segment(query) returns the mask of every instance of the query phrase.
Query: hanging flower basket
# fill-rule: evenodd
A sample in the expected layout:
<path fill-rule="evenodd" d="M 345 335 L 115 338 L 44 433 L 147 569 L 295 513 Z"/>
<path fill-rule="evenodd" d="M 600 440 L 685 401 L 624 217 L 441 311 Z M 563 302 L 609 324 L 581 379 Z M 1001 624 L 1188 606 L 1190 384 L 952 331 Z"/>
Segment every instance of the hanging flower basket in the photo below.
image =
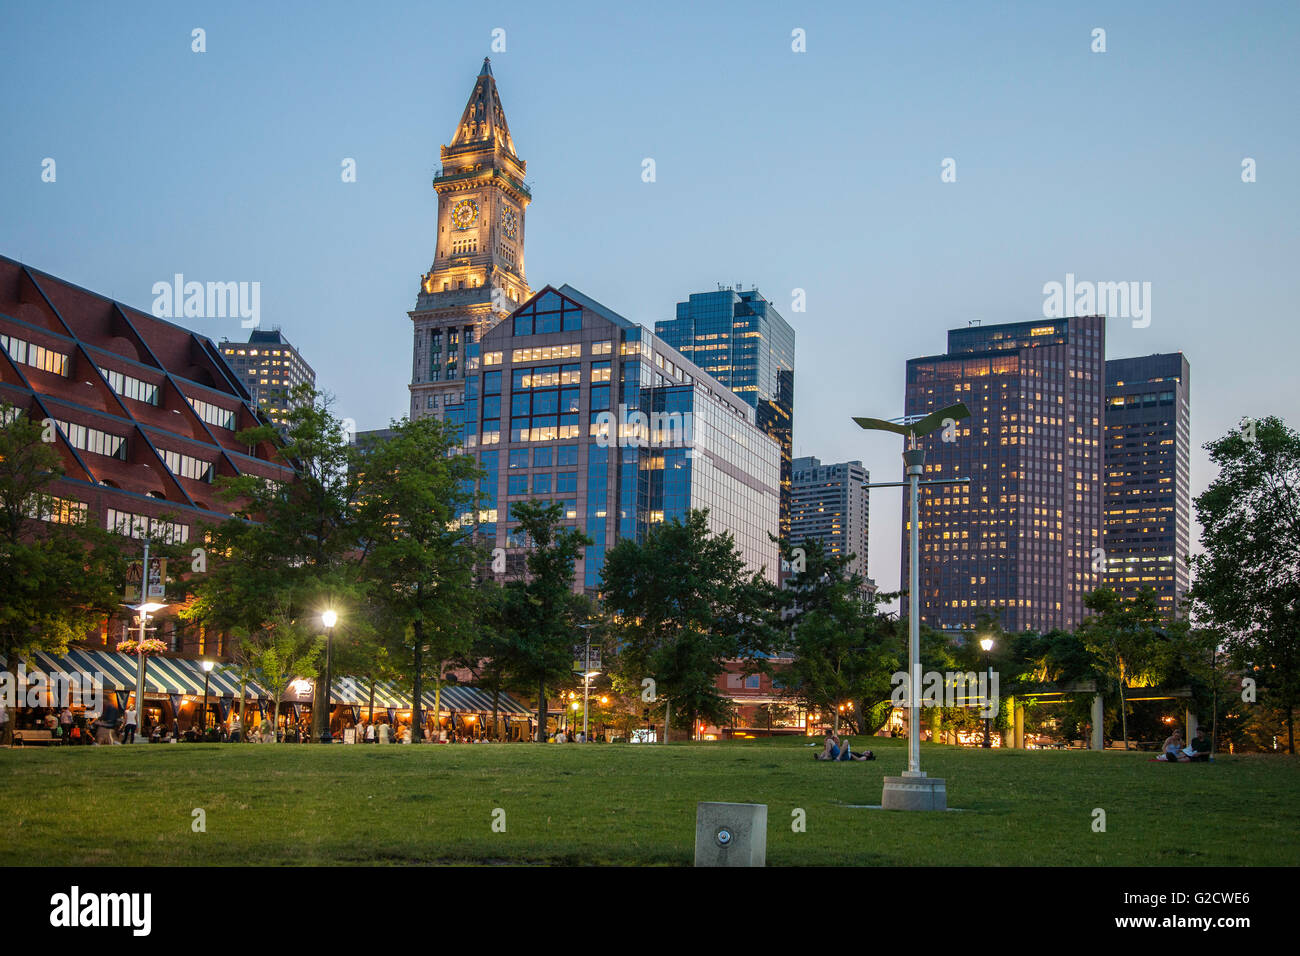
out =
<path fill-rule="evenodd" d="M 167 646 L 165 642 L 156 638 L 147 638 L 142 641 L 129 639 L 120 642 L 115 646 L 118 652 L 131 654 L 140 653 L 145 655 L 159 653 L 166 650 Z"/>

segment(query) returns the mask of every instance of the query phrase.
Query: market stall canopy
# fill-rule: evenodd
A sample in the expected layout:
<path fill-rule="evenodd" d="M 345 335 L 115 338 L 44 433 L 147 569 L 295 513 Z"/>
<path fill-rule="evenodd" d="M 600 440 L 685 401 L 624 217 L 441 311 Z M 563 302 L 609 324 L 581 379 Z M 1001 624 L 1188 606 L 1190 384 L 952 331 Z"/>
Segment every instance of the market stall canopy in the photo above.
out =
<path fill-rule="evenodd" d="M 84 683 L 99 678 L 105 691 L 133 692 L 136 687 L 137 657 L 133 654 L 73 647 L 63 654 L 36 652 L 24 658 L 29 680 L 39 671 L 48 683 L 54 674 L 80 674 Z M 200 660 L 150 655 L 147 660 L 145 694 L 204 695 L 205 677 Z M 442 712 L 492 713 L 492 694 L 475 687 L 457 684 L 443 686 L 440 703 Z M 371 684 L 362 678 L 343 675 L 332 677 L 330 698 L 333 705 L 370 706 Z M 210 697 L 239 699 L 241 682 L 238 668 L 229 664 L 217 664 L 207 676 L 208 693 Z M 411 705 L 411 691 L 402 689 L 395 681 L 374 681 L 374 704 L 376 708 L 407 710 Z M 314 690 L 314 681 L 297 691 L 291 681 L 281 700 L 294 703 L 311 702 Z M 530 712 L 510 695 L 499 694 L 497 708 L 500 714 L 526 715 Z M 270 700 L 273 695 L 255 680 L 247 679 L 243 685 L 243 697 Z M 434 706 L 434 691 L 427 690 L 421 696 L 423 706 L 431 711 Z"/>

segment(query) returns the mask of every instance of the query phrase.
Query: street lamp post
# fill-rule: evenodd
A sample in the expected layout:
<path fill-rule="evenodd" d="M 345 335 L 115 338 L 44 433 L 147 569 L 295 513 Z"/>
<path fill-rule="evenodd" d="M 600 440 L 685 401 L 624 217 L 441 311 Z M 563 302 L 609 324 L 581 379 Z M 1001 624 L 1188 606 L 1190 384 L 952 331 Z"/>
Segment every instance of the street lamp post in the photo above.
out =
<path fill-rule="evenodd" d="M 980 645 L 984 652 L 987 678 L 986 687 L 986 698 L 985 702 L 986 715 L 984 719 L 984 734 L 982 746 L 989 749 L 991 745 L 990 735 L 991 720 L 989 702 L 987 698 L 987 688 L 992 688 L 992 678 L 991 663 L 989 655 L 994 643 L 990 637 L 980 639 Z"/>
<path fill-rule="evenodd" d="M 588 731 L 589 688 L 590 678 L 598 673 L 591 670 L 590 659 L 590 637 L 591 629 L 596 626 L 595 623 L 586 623 L 578 626 L 584 630 L 585 642 L 583 665 L 584 693 L 583 706 L 583 743 L 589 742 Z"/>
<path fill-rule="evenodd" d="M 144 729 L 143 718 L 146 656 L 144 648 L 148 618 L 149 614 L 165 608 L 166 604 L 151 601 L 149 574 L 150 539 L 146 537 L 143 543 L 143 561 L 141 577 L 140 604 L 127 606 L 138 612 L 140 633 L 137 643 L 137 659 L 135 725 L 137 733 Z"/>
<path fill-rule="evenodd" d="M 209 676 L 214 666 L 214 662 L 206 659 L 201 662 L 201 666 L 205 676 L 204 693 L 201 727 L 201 735 L 205 737 L 207 730 L 208 699 L 209 693 Z"/>
<path fill-rule="evenodd" d="M 867 488 L 890 487 L 908 487 L 910 507 L 908 607 L 909 611 L 908 733 L 908 769 L 900 778 L 885 777 L 882 804 L 885 809 L 924 810 L 946 810 L 946 788 L 944 780 L 928 777 L 920 768 L 919 750 L 920 736 L 919 570 L 919 533 L 918 488 L 920 484 L 966 484 L 971 479 L 951 478 L 921 481 L 925 462 L 925 450 L 917 446 L 916 440 L 971 414 L 962 402 L 922 416 L 905 416 L 903 420 L 895 421 L 858 417 L 853 419 L 862 429 L 891 432 L 906 437 L 906 447 L 903 453 L 906 481 L 869 484 Z"/>
<path fill-rule="evenodd" d="M 327 640 L 327 651 L 325 675 L 323 693 L 317 696 L 324 698 L 316 704 L 323 708 L 324 714 L 323 730 L 320 739 L 321 743 L 332 743 L 330 711 L 331 696 L 332 638 L 333 628 L 337 622 L 337 614 L 333 609 L 328 609 L 322 613 L 321 620 L 326 632 Z"/>

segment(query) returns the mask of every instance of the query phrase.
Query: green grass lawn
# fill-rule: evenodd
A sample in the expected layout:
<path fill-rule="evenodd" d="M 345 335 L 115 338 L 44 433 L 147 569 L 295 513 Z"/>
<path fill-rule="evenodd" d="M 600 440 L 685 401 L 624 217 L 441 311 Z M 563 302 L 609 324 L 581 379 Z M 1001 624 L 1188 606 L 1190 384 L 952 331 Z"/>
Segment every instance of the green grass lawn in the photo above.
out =
<path fill-rule="evenodd" d="M 849 807 L 880 802 L 882 778 L 905 769 L 904 741 L 871 740 L 877 762 L 817 763 L 802 737 L 711 744 L 410 746 L 195 745 L 0 749 L 0 865 L 105 865 L 485 863 L 691 864 L 697 800 L 768 804 L 768 865 L 1295 865 L 1300 862 L 1300 761 L 1276 756 L 1226 756 L 1207 766 L 1151 763 L 1147 754 L 959 749 L 925 745 L 921 763 L 931 776 L 946 777 L 951 813 L 902 813 Z M 207 833 L 191 832 L 193 809 L 205 809 Z M 806 833 L 791 832 L 792 810 L 806 811 Z M 1106 812 L 1106 832 L 1092 831 L 1094 807 Z M 506 832 L 492 832 L 494 809 L 504 809 Z"/>

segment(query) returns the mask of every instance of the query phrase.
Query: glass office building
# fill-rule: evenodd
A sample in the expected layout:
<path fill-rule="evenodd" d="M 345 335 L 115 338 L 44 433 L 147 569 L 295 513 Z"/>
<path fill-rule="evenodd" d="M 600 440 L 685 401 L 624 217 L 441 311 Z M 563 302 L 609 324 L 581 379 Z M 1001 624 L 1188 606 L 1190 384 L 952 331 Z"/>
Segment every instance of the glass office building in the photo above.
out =
<path fill-rule="evenodd" d="M 575 587 L 596 590 L 606 552 L 619 538 L 641 539 L 654 523 L 685 517 L 688 508 L 708 509 L 712 529 L 731 532 L 749 568 L 775 579 L 775 554 L 768 536 L 778 527 L 780 446 L 757 426 L 755 409 L 650 332 L 567 285 L 559 288 L 546 287 L 466 350 L 463 402 L 446 407 L 447 418 L 461 426 L 466 447 L 475 452 L 488 477 L 481 485 L 480 531 L 491 544 L 506 549 L 507 576 L 523 568 L 524 546 L 511 508 L 530 499 L 561 502 L 567 524 L 583 529 L 593 540 L 578 567 Z"/>
<path fill-rule="evenodd" d="M 869 473 L 860 460 L 826 465 L 814 457 L 801 457 L 793 460 L 792 477 L 791 544 L 798 545 L 809 540 L 821 541 L 828 553 L 839 556 L 854 555 L 848 570 L 868 580 L 869 492 L 865 486 L 870 480 Z"/>
<path fill-rule="evenodd" d="M 677 303 L 675 319 L 656 322 L 656 335 L 748 403 L 756 412 L 757 425 L 779 442 L 781 453 L 781 498 L 780 525 L 782 537 L 790 532 L 792 464 L 793 394 L 795 334 L 790 325 L 756 289 L 720 288 L 716 291 L 690 294 L 687 301 Z"/>
<path fill-rule="evenodd" d="M 1102 407 L 1104 388 L 1104 319 L 1098 315 L 989 326 L 976 325 L 948 332 L 948 352 L 907 362 L 905 412 L 919 416 L 960 401 L 971 411 L 946 442 L 941 429 L 920 442 L 927 452 L 924 479 L 969 478 L 971 483 L 923 485 L 919 502 L 921 563 L 919 604 L 922 622 L 939 630 L 972 631 L 980 614 L 991 614 L 1009 631 L 1072 629 L 1084 618 L 1083 597 L 1100 584 L 1102 490 Z M 905 495 L 901 581 L 908 581 L 908 508 Z"/>
<path fill-rule="evenodd" d="M 1190 374 L 1188 361 L 1182 353 L 1169 353 L 1106 361 L 1104 542 L 1105 554 L 1105 584 L 1131 600 L 1141 590 L 1155 590 L 1159 607 L 1170 613 L 1177 608 L 1190 584 L 1190 572 L 1186 564 L 1190 537 Z"/>

